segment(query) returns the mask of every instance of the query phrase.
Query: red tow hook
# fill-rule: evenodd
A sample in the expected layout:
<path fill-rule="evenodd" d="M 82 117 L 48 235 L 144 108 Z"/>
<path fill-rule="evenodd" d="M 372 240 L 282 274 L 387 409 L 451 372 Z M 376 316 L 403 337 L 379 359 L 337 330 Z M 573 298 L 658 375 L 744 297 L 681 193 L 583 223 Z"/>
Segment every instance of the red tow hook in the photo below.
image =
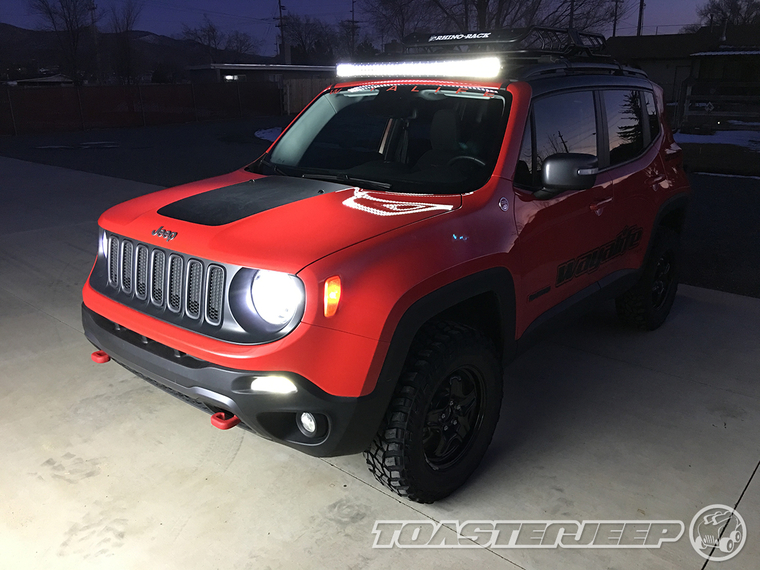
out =
<path fill-rule="evenodd" d="M 96 363 L 101 364 L 106 363 L 110 361 L 110 357 L 105 351 L 99 350 L 91 353 L 91 359 Z"/>
<path fill-rule="evenodd" d="M 223 411 L 215 413 L 211 416 L 211 424 L 219 429 L 224 430 L 230 429 L 240 423 L 241 420 L 235 415 L 228 412 Z"/>

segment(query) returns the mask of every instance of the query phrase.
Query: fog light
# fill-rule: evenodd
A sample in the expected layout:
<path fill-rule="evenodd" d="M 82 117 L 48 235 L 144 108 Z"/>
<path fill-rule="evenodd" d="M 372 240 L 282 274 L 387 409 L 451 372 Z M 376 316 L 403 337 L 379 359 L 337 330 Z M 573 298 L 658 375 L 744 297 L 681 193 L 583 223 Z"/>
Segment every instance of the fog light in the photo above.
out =
<path fill-rule="evenodd" d="M 310 437 L 315 435 L 317 430 L 317 423 L 315 418 L 312 414 L 307 412 L 304 412 L 300 414 L 298 422 L 298 426 L 304 435 L 310 436 Z"/>
<path fill-rule="evenodd" d="M 289 379 L 281 376 L 264 376 L 254 378 L 250 386 L 251 391 L 256 392 L 283 394 L 296 393 L 297 389 L 296 385 Z"/>

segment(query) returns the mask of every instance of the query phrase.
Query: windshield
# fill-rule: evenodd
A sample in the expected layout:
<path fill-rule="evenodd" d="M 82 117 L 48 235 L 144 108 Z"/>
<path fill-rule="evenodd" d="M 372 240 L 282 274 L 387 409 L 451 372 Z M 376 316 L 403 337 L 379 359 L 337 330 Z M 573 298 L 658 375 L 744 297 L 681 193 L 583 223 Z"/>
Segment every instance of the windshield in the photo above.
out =
<path fill-rule="evenodd" d="M 469 192 L 483 185 L 493 172 L 503 137 L 509 106 L 509 94 L 493 89 L 451 86 L 386 84 L 382 86 L 366 86 L 336 89 L 319 97 L 281 137 L 270 152 L 253 165 L 255 172 L 343 181 L 367 188 L 416 193 L 445 194 Z"/>

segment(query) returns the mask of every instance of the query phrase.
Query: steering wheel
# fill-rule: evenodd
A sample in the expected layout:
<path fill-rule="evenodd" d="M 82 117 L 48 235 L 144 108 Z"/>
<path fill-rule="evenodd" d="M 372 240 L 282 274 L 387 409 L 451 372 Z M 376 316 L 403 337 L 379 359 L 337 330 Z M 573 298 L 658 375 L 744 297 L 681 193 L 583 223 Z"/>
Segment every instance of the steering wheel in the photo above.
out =
<path fill-rule="evenodd" d="M 471 161 L 482 167 L 485 166 L 485 162 L 479 158 L 469 155 L 459 155 L 450 159 L 447 163 L 447 165 L 451 165 L 457 161 L 464 160 Z"/>

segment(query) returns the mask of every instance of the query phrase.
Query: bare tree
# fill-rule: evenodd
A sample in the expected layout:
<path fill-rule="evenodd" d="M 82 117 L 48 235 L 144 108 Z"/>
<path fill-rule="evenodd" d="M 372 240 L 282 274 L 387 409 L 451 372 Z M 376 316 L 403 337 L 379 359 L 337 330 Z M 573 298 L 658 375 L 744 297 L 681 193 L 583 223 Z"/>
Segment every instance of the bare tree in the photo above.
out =
<path fill-rule="evenodd" d="M 126 0 L 118 8 L 112 5 L 109 17 L 109 27 L 115 35 L 114 64 L 114 70 L 121 81 L 129 84 L 137 81 L 134 61 L 134 53 L 131 35 L 142 12 L 143 4 L 137 0 Z"/>
<path fill-rule="evenodd" d="M 363 0 L 362 7 L 370 22 L 384 43 L 388 40 L 401 40 L 410 33 L 421 31 L 430 31 L 434 22 L 429 7 L 419 0 Z"/>
<path fill-rule="evenodd" d="M 470 31 L 481 31 L 491 29 L 526 27 L 534 25 L 569 27 L 571 10 L 573 14 L 573 27 L 583 31 L 598 30 L 614 21 L 615 17 L 615 0 L 449 0 L 427 0 L 427 10 L 430 18 L 443 30 Z M 630 4 L 631 0 L 624 0 L 618 7 L 618 20 L 621 16 L 621 9 Z"/>
<path fill-rule="evenodd" d="M 258 51 L 261 42 L 253 39 L 249 34 L 236 30 L 229 33 L 227 36 L 225 44 L 225 50 L 233 52 L 237 55 L 254 54 Z"/>
<path fill-rule="evenodd" d="M 203 19 L 199 26 L 192 28 L 184 24 L 182 26 L 182 37 L 189 40 L 199 43 L 205 47 L 211 63 L 215 63 L 219 52 L 224 44 L 226 37 L 223 31 L 216 26 L 205 13 Z"/>
<path fill-rule="evenodd" d="M 613 37 L 617 35 L 617 29 L 618 23 L 630 14 L 634 10 L 635 4 L 635 0 L 611 0 L 613 8 L 612 16 L 612 35 Z"/>
<path fill-rule="evenodd" d="M 702 23 L 707 24 L 713 23 L 720 24 L 726 23 L 735 25 L 754 24 L 760 23 L 760 1 L 756 0 L 708 0 L 706 3 L 698 7 L 697 13 Z"/>
<path fill-rule="evenodd" d="M 109 16 L 109 26 L 112 32 L 117 33 L 128 33 L 134 30 L 135 26 L 141 15 L 143 7 L 143 3 L 137 0 L 124 0 L 119 7 L 112 6 Z"/>
<path fill-rule="evenodd" d="M 306 53 L 314 50 L 318 42 L 324 42 L 328 26 L 320 20 L 309 16 L 302 16 L 290 14 L 284 17 L 285 41 L 292 46 L 297 48 Z"/>
<path fill-rule="evenodd" d="M 54 32 L 57 38 L 63 54 L 65 66 L 76 84 L 80 84 L 82 80 L 83 70 L 81 49 L 83 36 L 87 33 L 88 26 L 94 23 L 96 17 L 92 0 L 29 0 L 29 7 L 32 12 L 40 17 L 43 27 Z"/>
<path fill-rule="evenodd" d="M 301 16 L 290 14 L 284 18 L 284 26 L 285 40 L 291 47 L 291 51 L 294 62 L 314 64 L 324 64 L 333 62 L 338 42 L 338 33 L 333 27 L 321 20 L 307 16 Z"/>

